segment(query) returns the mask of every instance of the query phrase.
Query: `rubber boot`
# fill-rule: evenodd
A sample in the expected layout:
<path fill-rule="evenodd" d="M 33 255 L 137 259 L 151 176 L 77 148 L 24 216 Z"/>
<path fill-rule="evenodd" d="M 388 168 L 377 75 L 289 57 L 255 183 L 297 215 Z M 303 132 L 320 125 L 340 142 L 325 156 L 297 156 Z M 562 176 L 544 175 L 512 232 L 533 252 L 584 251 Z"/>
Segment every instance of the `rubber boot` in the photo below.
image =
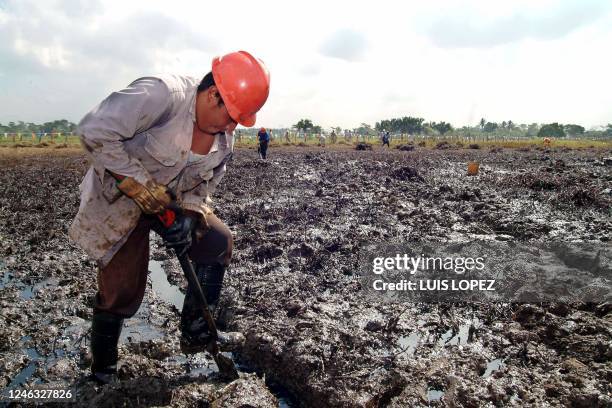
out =
<path fill-rule="evenodd" d="M 101 384 L 117 383 L 118 342 L 123 324 L 123 318 L 107 312 L 94 312 L 92 320 L 91 346 L 92 360 L 91 370 L 92 374 L 92 379 Z"/>
<path fill-rule="evenodd" d="M 210 341 L 210 336 L 208 325 L 202 315 L 201 309 L 198 306 L 194 291 L 189 287 L 185 298 L 181 318 L 181 348 L 184 353 L 188 354 L 200 352 L 205 350 Z M 196 273 L 213 317 L 214 319 L 223 284 L 225 269 L 222 265 L 217 264 L 213 265 L 198 264 L 196 267 Z M 219 347 L 221 351 L 234 351 L 241 347 L 244 342 L 244 336 L 238 332 L 224 332 L 217 330 L 218 340 Z"/>

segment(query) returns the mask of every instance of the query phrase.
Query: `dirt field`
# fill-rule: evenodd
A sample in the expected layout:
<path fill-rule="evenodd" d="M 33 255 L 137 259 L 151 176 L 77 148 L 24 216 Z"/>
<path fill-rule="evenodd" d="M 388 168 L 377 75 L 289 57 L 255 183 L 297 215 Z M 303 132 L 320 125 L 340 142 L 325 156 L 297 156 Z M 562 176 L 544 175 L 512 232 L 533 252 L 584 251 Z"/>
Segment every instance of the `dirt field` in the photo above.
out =
<path fill-rule="evenodd" d="M 89 321 L 96 274 L 95 266 L 67 237 L 67 229 L 79 205 L 78 185 L 87 167 L 87 158 L 76 149 L 0 149 L 0 388 L 48 382 L 78 389 L 78 406 L 300 406 L 466 406 L 611 406 L 612 313 L 610 304 L 465 304 L 447 305 L 374 302 L 364 296 L 356 270 L 361 243 L 384 241 L 493 239 L 527 241 L 578 240 L 608 243 L 612 235 L 612 167 L 604 165 L 603 158 L 612 155 L 610 149 L 432 149 L 356 151 L 293 147 L 270 149 L 268 161 L 260 161 L 253 149 L 238 149 L 215 198 L 215 213 L 230 226 L 235 235 L 234 257 L 223 296 L 222 326 L 243 331 L 248 341 L 242 353 L 234 355 L 243 372 L 241 379 L 229 385 L 216 381 L 213 361 L 203 353 L 186 358 L 178 348 L 178 287 L 185 288 L 178 265 L 153 234 L 151 287 L 137 316 L 126 322 L 120 346 L 120 386 L 97 387 L 86 381 Z M 480 174 L 471 178 L 465 174 L 468 160 L 481 162 Z M 164 280 L 162 267 L 173 286 Z"/>

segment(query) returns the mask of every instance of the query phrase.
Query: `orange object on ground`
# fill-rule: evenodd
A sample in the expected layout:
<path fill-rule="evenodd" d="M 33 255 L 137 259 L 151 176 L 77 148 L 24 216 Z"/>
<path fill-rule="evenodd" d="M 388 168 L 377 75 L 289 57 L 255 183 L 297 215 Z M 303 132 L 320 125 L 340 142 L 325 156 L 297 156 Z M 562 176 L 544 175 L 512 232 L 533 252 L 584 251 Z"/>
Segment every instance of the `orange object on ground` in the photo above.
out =
<path fill-rule="evenodd" d="M 479 170 L 479 163 L 477 162 L 469 162 L 468 165 L 468 175 L 477 175 Z"/>

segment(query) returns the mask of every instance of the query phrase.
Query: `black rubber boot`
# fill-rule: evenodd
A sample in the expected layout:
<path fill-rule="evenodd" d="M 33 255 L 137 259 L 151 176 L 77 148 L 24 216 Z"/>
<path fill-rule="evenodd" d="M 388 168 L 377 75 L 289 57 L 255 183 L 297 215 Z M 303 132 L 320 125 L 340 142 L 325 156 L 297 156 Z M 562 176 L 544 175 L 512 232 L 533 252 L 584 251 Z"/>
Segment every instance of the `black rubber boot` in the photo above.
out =
<path fill-rule="evenodd" d="M 198 280 L 201 286 L 212 314 L 214 315 L 221 293 L 225 272 L 225 268 L 219 264 L 211 265 L 198 264 L 195 269 Z M 196 299 L 193 288 L 189 287 L 185 298 L 181 316 L 181 329 L 185 331 L 200 331 L 206 329 L 206 324 L 198 309 Z"/>
<path fill-rule="evenodd" d="M 209 343 L 209 332 L 208 325 L 203 317 L 200 309 L 197 304 L 196 298 L 192 288 L 189 288 L 185 297 L 181 318 L 181 348 L 183 352 L 188 354 L 203 351 Z M 221 291 L 223 286 L 223 281 L 225 273 L 225 267 L 218 264 L 212 265 L 198 264 L 196 267 L 196 273 L 213 317 L 214 318 Z M 241 333 L 235 332 L 223 332 L 218 330 L 218 338 L 219 346 L 222 351 L 233 351 L 240 347 L 244 342 L 244 337 Z"/>
<path fill-rule="evenodd" d="M 124 319 L 119 316 L 106 312 L 94 312 L 92 320 L 91 348 L 92 356 L 92 363 L 91 367 L 92 375 L 92 379 L 101 384 L 118 383 L 117 375 L 118 343 Z"/>

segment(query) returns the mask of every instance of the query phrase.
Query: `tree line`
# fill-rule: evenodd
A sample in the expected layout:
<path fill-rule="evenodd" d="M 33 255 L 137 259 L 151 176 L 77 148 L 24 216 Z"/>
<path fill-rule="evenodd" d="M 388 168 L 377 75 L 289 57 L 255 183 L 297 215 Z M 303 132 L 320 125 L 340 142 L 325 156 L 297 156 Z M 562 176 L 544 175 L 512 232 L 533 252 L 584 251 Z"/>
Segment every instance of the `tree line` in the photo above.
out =
<path fill-rule="evenodd" d="M 566 137 L 605 138 L 612 137 L 612 123 L 601 129 L 592 129 L 587 131 L 583 126 L 575 124 L 563 124 L 557 123 L 541 124 L 537 123 L 525 124 L 517 124 L 511 120 L 499 122 L 488 121 L 483 117 L 477 126 L 465 126 L 458 128 L 447 122 L 443 121 L 438 122 L 432 121 L 427 122 L 424 118 L 408 116 L 398 118 L 386 119 L 375 123 L 374 127 L 362 122 L 357 128 L 343 130 L 359 135 L 375 135 L 380 132 L 387 131 L 393 134 L 423 135 L 427 136 L 448 135 L 467 137 L 481 136 L 500 137 L 550 137 L 559 138 Z M 292 128 L 306 132 L 318 133 L 322 131 L 321 126 L 315 125 L 311 119 L 300 119 Z M 331 127 L 336 133 L 340 133 L 342 129 L 338 127 Z"/>
<path fill-rule="evenodd" d="M 75 132 L 77 125 L 65 119 L 61 119 L 40 124 L 29 122 L 17 121 L 19 122 L 9 122 L 5 124 L 0 123 L 0 133 L 57 133 L 55 132 L 66 133 Z"/>
<path fill-rule="evenodd" d="M 477 134 L 485 134 L 493 136 L 530 137 L 552 137 L 559 138 L 567 136 L 574 137 L 612 137 L 612 123 L 608 124 L 603 130 L 586 130 L 583 126 L 575 124 L 562 124 L 558 123 L 542 124 L 535 123 L 527 124 L 515 124 L 512 120 L 504 121 L 500 123 L 488 121 L 483 117 L 476 127 L 464 126 L 460 128 L 455 128 L 449 123 L 443 121 L 439 122 L 427 122 L 422 118 L 407 116 L 403 117 L 381 120 L 372 127 L 368 124 L 362 122 L 357 128 L 343 130 L 356 134 L 365 135 L 372 135 L 382 131 L 388 131 L 395 134 L 426 135 L 445 135 L 451 133 L 463 136 L 473 136 Z M 21 121 L 4 124 L 0 123 L 0 133 L 69 133 L 75 131 L 77 125 L 65 119 L 61 119 L 39 124 Z M 299 120 L 292 128 L 312 133 L 322 133 L 322 127 L 314 124 L 311 119 L 304 118 Z M 339 127 L 332 127 L 336 133 L 340 133 L 343 129 Z"/>
<path fill-rule="evenodd" d="M 427 122 L 422 118 L 410 117 L 406 117 L 383 120 L 376 122 L 375 131 L 381 131 L 385 130 L 394 133 L 409 134 L 444 135 L 451 132 L 469 136 L 472 133 L 482 133 L 494 136 L 552 137 L 560 138 L 567 136 L 575 137 L 586 136 L 597 136 L 612 137 L 612 124 L 608 124 L 603 130 L 591 130 L 587 132 L 584 127 L 576 124 L 561 124 L 556 122 L 548 124 L 530 123 L 532 124 L 515 124 L 512 120 L 504 121 L 500 123 L 488 121 L 484 118 L 480 120 L 479 125 L 474 127 L 466 126 L 456 129 L 449 123 L 445 122 Z"/>

